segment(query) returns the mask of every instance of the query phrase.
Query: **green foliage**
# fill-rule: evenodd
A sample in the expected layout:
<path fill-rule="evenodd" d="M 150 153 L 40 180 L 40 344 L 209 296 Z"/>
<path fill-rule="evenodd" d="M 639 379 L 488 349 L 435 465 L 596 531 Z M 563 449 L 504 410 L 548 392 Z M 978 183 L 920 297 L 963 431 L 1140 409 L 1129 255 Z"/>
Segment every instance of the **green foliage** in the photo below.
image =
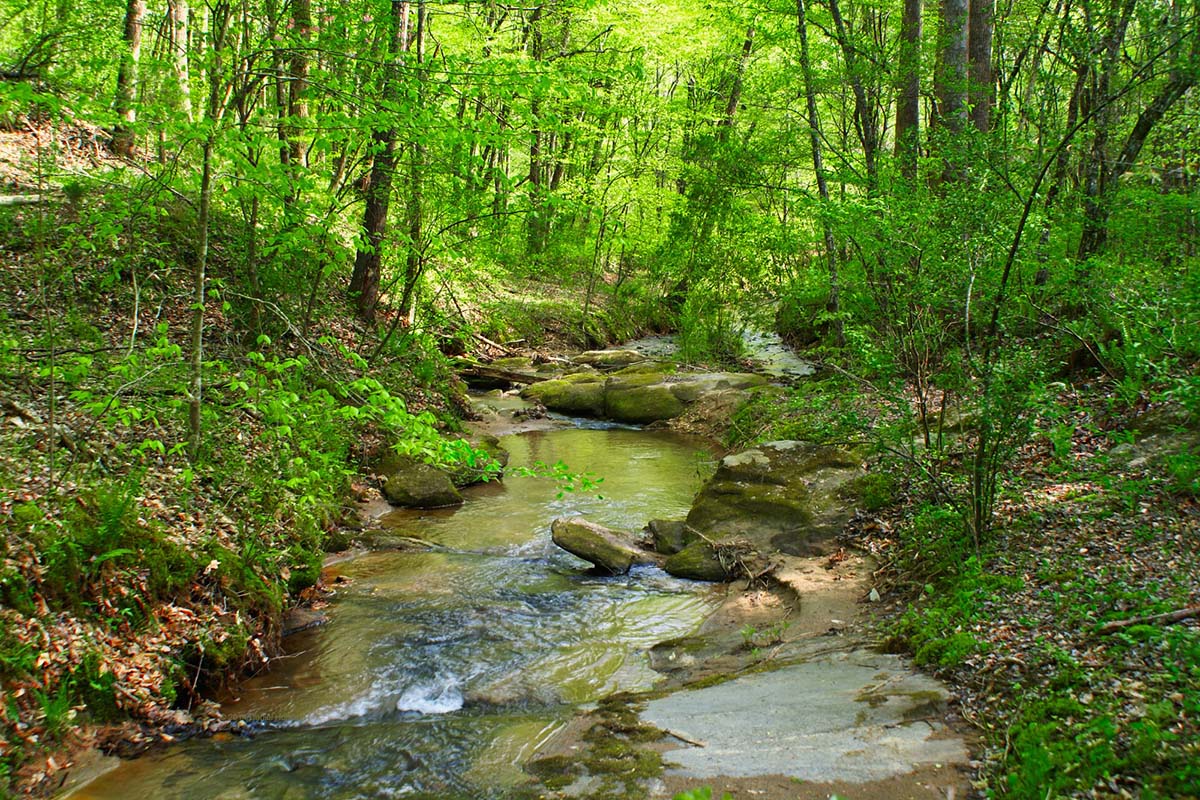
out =
<path fill-rule="evenodd" d="M 672 800 L 713 800 L 713 794 L 711 788 L 707 787 L 685 791 L 677 794 L 673 796 Z M 724 793 L 720 800 L 732 800 L 732 796 L 728 793 Z"/>
<path fill-rule="evenodd" d="M 1022 586 L 1022 582 L 1015 578 L 984 574 L 975 559 L 967 559 L 961 573 L 952 581 L 943 580 L 926 586 L 921 601 L 903 615 L 895 625 L 894 632 L 914 654 L 916 664 L 949 667 L 959 666 L 971 655 L 985 650 L 985 646 L 971 629 L 985 618 L 989 601 Z"/>
<path fill-rule="evenodd" d="M 93 651 L 85 654 L 73 676 L 75 690 L 79 698 L 86 706 L 92 718 L 97 721 L 112 721 L 121 717 L 117 704 L 115 690 L 116 676 L 110 671 L 103 669 L 101 656 Z"/>

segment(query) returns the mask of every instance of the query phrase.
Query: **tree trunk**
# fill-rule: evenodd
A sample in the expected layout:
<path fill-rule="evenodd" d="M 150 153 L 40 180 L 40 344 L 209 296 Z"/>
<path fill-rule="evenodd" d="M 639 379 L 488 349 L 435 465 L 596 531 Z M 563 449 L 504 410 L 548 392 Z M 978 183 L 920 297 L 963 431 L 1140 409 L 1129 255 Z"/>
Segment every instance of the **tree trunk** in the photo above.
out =
<path fill-rule="evenodd" d="M 937 78 L 938 107 L 936 117 L 937 125 L 952 134 L 959 133 L 964 129 L 967 118 L 969 0 L 941 0 L 940 60 Z"/>
<path fill-rule="evenodd" d="M 209 74 L 209 101 L 207 105 L 210 126 L 203 144 L 201 182 L 198 209 L 199 238 L 195 268 L 193 272 L 192 313 L 189 362 L 190 386 L 188 397 L 189 440 L 188 449 L 190 459 L 194 462 L 198 459 L 202 440 L 201 420 L 203 385 L 203 336 L 205 317 L 206 287 L 206 275 L 209 250 L 213 162 L 216 139 L 216 129 L 221 117 L 222 60 L 221 55 L 228 26 L 228 16 L 213 20 L 211 42 L 213 51 L 212 64 Z"/>
<path fill-rule="evenodd" d="M 531 90 L 530 109 L 531 128 L 529 147 L 528 192 L 530 211 L 527 227 L 527 252 L 531 255 L 540 254 L 545 248 L 549 233 L 549 223 L 544 184 L 544 169 L 542 161 L 543 137 L 541 126 L 541 101 L 536 88 Z M 530 58 L 535 65 L 540 65 L 544 56 L 544 49 L 541 19 L 545 4 L 539 4 L 530 17 L 527 34 Z"/>
<path fill-rule="evenodd" d="M 399 316 L 411 324 L 413 318 L 415 294 L 423 268 L 423 179 L 426 155 L 426 147 L 417 140 L 411 144 L 410 191 L 408 210 L 409 240 L 404 284 L 399 307 Z M 427 9 L 426 0 L 418 0 L 415 40 L 417 71 L 417 118 L 424 112 L 427 77 L 425 73 L 425 40 L 427 24 Z"/>
<path fill-rule="evenodd" d="M 136 120 L 135 97 L 141 48 L 142 33 L 146 8 L 145 0 L 128 0 L 124 28 L 124 49 L 118 71 L 115 108 L 119 121 L 114 128 L 111 146 L 113 153 L 121 157 L 132 158 L 134 148 L 134 138 L 132 127 Z"/>
<path fill-rule="evenodd" d="M 919 123 L 922 21 L 923 0 L 904 0 L 899 59 L 900 88 L 897 102 L 896 119 L 895 152 L 901 173 L 908 180 L 916 179 L 920 140 L 920 127 Z"/>
<path fill-rule="evenodd" d="M 995 11 L 995 0 L 970 0 L 969 19 L 969 71 L 970 75 L 969 94 L 971 120 L 978 131 L 986 133 L 990 129 L 991 111 L 994 100 L 994 79 L 992 63 L 993 18 Z"/>
<path fill-rule="evenodd" d="M 752 50 L 756 30 L 752 27 L 748 27 L 732 85 L 723 117 L 720 121 L 717 136 L 718 140 L 723 143 L 728 140 L 728 136 L 734 124 L 739 106 L 742 93 L 744 76 Z"/>
<path fill-rule="evenodd" d="M 855 100 L 855 113 L 856 131 L 863 148 L 865 168 L 867 175 L 867 190 L 869 196 L 874 194 L 878 184 L 877 162 L 878 138 L 874 115 L 868 101 L 854 44 L 850 39 L 848 30 L 840 11 L 839 0 L 828 0 L 831 15 L 834 22 L 837 39 L 842 50 Z"/>
<path fill-rule="evenodd" d="M 373 324 L 378 301 L 382 271 L 383 254 L 391 192 L 397 158 L 396 130 L 392 125 L 386 129 L 373 132 L 372 140 L 376 151 L 369 175 L 362 229 L 366 244 L 357 251 L 349 291 L 359 317 Z M 388 62 L 385 70 L 383 93 L 384 99 L 393 104 L 400 95 L 398 62 L 401 52 L 407 48 L 409 4 L 408 0 L 392 0 L 388 36 Z"/>
<path fill-rule="evenodd" d="M 817 104 L 808 45 L 806 0 L 797 0 L 797 29 L 800 45 L 800 58 L 813 163 L 822 208 L 828 213 L 830 198 L 823 161 Z M 830 288 L 827 310 L 833 315 L 837 342 L 840 347 L 844 342 L 843 322 L 840 317 L 840 288 L 838 254 L 831 223 L 826 213 L 822 215 L 822 226 L 829 272 Z"/>
<path fill-rule="evenodd" d="M 298 41 L 291 49 L 291 56 L 289 61 L 288 114 L 290 121 L 287 134 L 291 164 L 307 166 L 306 156 L 299 137 L 298 121 L 308 117 L 307 93 L 309 70 L 309 58 L 306 50 L 312 33 L 311 0 L 291 0 L 293 33 Z"/>
<path fill-rule="evenodd" d="M 1102 250 L 1107 241 L 1108 223 L 1112 195 L 1120 176 L 1132 169 L 1152 129 L 1178 100 L 1195 84 L 1194 71 L 1187 70 L 1175 72 L 1150 104 L 1140 113 L 1119 154 L 1107 171 L 1101 178 L 1098 188 L 1090 184 L 1085 208 L 1084 223 L 1077 259 L 1083 261 Z"/>
<path fill-rule="evenodd" d="M 193 122 L 193 111 L 190 93 L 189 56 L 188 41 L 188 27 L 189 9 L 187 0 L 168 0 L 169 45 L 174 74 L 175 104 L 189 122 Z"/>

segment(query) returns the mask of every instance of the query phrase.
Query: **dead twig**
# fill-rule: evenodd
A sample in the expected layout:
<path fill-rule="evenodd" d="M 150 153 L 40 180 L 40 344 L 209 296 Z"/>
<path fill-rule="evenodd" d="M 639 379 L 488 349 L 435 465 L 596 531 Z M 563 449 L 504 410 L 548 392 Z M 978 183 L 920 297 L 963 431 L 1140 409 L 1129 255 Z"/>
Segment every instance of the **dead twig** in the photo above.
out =
<path fill-rule="evenodd" d="M 1106 635 L 1134 625 L 1168 625 L 1193 618 L 1200 617 L 1200 605 L 1195 605 L 1174 611 L 1151 615 L 1141 616 L 1120 620 L 1112 621 L 1099 626 L 1094 631 L 1094 635 Z"/>

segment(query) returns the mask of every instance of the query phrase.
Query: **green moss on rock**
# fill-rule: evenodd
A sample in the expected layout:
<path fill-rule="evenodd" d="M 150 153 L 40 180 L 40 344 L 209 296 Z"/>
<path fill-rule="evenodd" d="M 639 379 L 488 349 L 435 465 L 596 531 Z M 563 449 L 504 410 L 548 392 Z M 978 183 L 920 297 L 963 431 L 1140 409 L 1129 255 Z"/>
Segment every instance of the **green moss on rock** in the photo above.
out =
<path fill-rule="evenodd" d="M 639 424 L 672 419 L 683 413 L 685 406 L 672 392 L 669 385 L 661 383 L 651 385 L 635 386 L 630 388 L 618 387 L 610 387 L 605 396 L 605 411 L 609 418 L 618 421 Z M 650 378 L 656 376 L 644 376 Z"/>
<path fill-rule="evenodd" d="M 711 545 L 702 541 L 694 542 L 668 558 L 663 565 L 664 570 L 674 576 L 687 579 L 714 582 L 729 581 L 732 577 L 721 562 Z"/>

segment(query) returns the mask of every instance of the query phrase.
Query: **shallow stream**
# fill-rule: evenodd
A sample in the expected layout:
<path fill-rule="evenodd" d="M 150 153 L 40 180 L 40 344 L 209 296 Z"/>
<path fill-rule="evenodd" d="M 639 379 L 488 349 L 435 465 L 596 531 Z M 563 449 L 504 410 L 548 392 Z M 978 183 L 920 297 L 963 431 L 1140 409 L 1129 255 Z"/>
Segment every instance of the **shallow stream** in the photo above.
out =
<path fill-rule="evenodd" d="M 693 632 L 720 602 L 710 586 L 677 580 L 650 566 L 626 576 L 602 577 L 582 572 L 584 565 L 549 542 L 549 523 L 557 516 L 580 514 L 605 525 L 636 531 L 651 517 L 683 517 L 702 478 L 705 457 L 695 442 L 666 433 L 597 427 L 533 432 L 502 439 L 514 465 L 561 461 L 604 478 L 600 494 L 566 493 L 557 498 L 555 484 L 543 478 L 514 478 L 469 490 L 466 505 L 454 511 L 394 511 L 379 522 L 388 529 L 436 543 L 430 552 L 375 551 L 335 567 L 349 582 L 339 590 L 326 626 L 289 638 L 289 655 L 267 674 L 244 685 L 240 700 L 225 707 L 228 716 L 255 721 L 256 735 L 192 741 L 122 765 L 71 796 L 78 800 L 162 798 L 496 798 L 524 778 L 518 765 L 580 707 L 618 689 L 645 689 L 657 681 L 645 653 L 654 643 Z"/>

